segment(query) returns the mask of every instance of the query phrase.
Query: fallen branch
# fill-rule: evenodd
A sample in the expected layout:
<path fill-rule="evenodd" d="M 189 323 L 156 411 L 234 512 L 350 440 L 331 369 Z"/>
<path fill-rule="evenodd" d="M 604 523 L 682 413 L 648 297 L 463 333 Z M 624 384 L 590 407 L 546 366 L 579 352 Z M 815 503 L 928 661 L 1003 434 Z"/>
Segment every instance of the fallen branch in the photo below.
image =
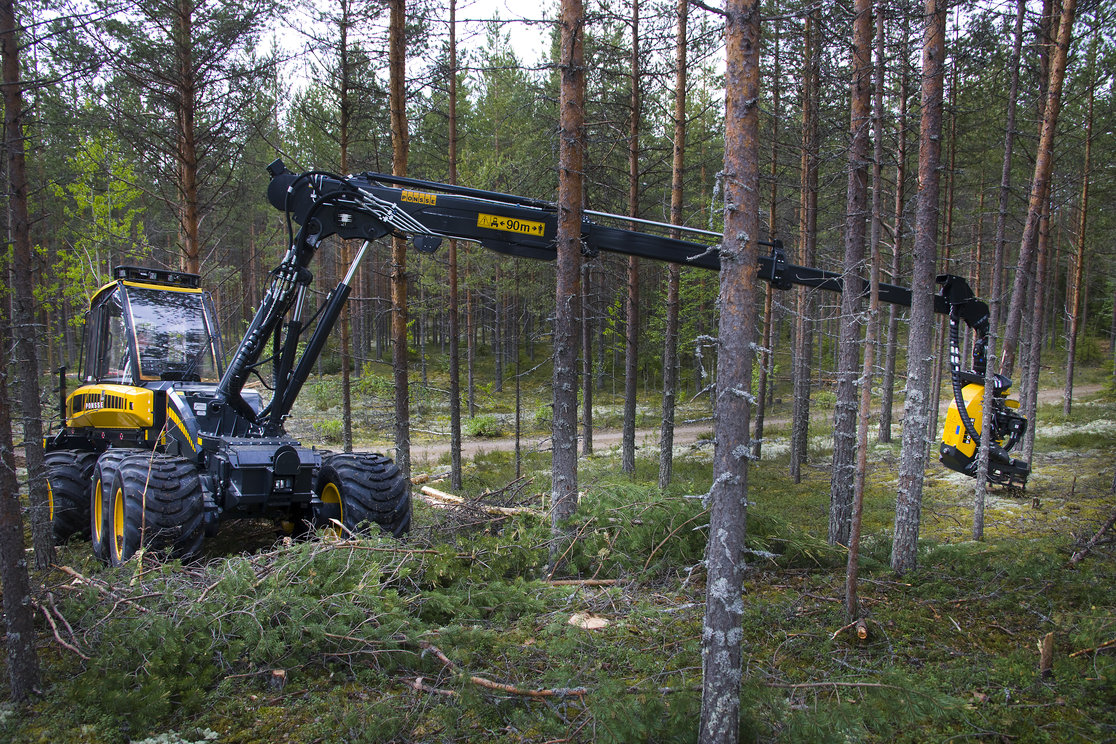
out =
<path fill-rule="evenodd" d="M 419 643 L 420 647 L 434 655 L 446 668 L 457 672 L 463 676 L 467 677 L 470 682 L 480 687 L 509 694 L 539 699 L 557 697 L 582 697 L 588 692 L 585 687 L 529 690 L 516 687 L 508 684 L 497 682 L 481 677 L 460 672 L 458 666 L 451 660 L 436 646 L 424 641 Z M 421 685 L 422 678 L 418 678 L 412 685 L 416 689 L 423 689 L 415 684 Z"/>
<path fill-rule="evenodd" d="M 53 635 L 56 641 L 64 648 L 74 653 L 84 660 L 89 661 L 90 657 L 86 655 L 74 645 L 69 643 L 62 638 L 59 632 L 57 624 L 46 606 L 40 605 L 39 607 L 49 623 L 52 629 Z"/>
<path fill-rule="evenodd" d="M 590 587 L 607 586 L 611 586 L 617 584 L 619 580 L 613 579 L 566 579 L 564 580 L 552 580 L 545 582 L 551 586 L 586 586 Z"/>
<path fill-rule="evenodd" d="M 105 596 L 116 601 L 117 603 L 124 602 L 131 604 L 140 611 L 145 613 L 149 611 L 146 607 L 136 602 L 134 598 L 124 597 L 120 596 L 101 585 L 96 581 L 84 576 L 70 567 L 55 565 L 56 568 L 79 581 L 81 583 L 89 585 Z M 158 596 L 156 595 L 143 595 L 146 596 Z"/>
<path fill-rule="evenodd" d="M 1074 657 L 1103 650 L 1111 647 L 1116 646 L 1116 637 L 1095 647 L 1084 649 L 1074 652 L 1069 655 L 1071 658 Z"/>
<path fill-rule="evenodd" d="M 1085 558 L 1088 554 L 1098 543 L 1108 530 L 1109 531 L 1116 523 L 1116 508 L 1112 513 L 1104 524 L 1081 550 L 1074 553 L 1070 560 L 1070 565 L 1075 565 Z"/>
<path fill-rule="evenodd" d="M 430 686 L 423 682 L 424 677 L 417 677 L 409 683 L 411 687 L 417 691 L 449 697 L 455 697 L 459 694 L 456 691 L 443 689 Z"/>
<path fill-rule="evenodd" d="M 525 514 L 540 517 L 546 516 L 543 512 L 525 507 L 507 507 L 493 506 L 465 499 L 424 485 L 420 490 L 422 494 L 437 503 L 433 505 L 442 505 L 449 504 L 473 508 L 486 513 L 507 516 L 511 516 Z"/>

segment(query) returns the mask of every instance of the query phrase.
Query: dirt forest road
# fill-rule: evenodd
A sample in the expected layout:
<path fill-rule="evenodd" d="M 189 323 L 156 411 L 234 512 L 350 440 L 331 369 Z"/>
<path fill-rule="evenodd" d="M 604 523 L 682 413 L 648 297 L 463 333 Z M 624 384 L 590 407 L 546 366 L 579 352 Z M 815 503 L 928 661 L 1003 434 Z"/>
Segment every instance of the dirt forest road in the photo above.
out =
<path fill-rule="evenodd" d="M 462 458 L 469 459 L 482 452 L 511 451 L 515 449 L 515 437 L 494 438 L 465 438 L 462 443 Z M 411 446 L 412 460 L 418 464 L 432 464 L 449 455 L 450 446 L 448 435 L 444 440 L 428 442 L 414 442 Z M 676 425 L 674 440 L 675 445 L 688 445 L 710 436 L 713 428 L 713 422 L 711 418 L 701 421 Z M 601 429 L 593 431 L 593 449 L 603 451 L 622 444 L 622 431 L 617 429 Z M 550 441 L 548 436 L 529 435 L 520 438 L 523 452 L 550 451 Z M 659 440 L 659 428 L 636 429 L 636 447 L 657 447 Z M 1045 404 L 1059 403 L 1063 397 L 1063 390 L 1059 388 L 1048 388 L 1039 391 L 1039 402 Z M 1102 391 L 1102 385 L 1097 384 L 1075 386 L 1074 400 Z M 782 414 L 766 418 L 766 425 L 771 427 L 784 426 L 790 423 L 790 415 Z M 814 427 L 823 426 L 832 423 L 832 410 L 826 410 L 822 415 L 813 417 Z M 898 405 L 895 414 L 896 423 L 901 418 L 902 406 Z M 944 417 L 948 403 L 943 403 L 940 415 Z"/>

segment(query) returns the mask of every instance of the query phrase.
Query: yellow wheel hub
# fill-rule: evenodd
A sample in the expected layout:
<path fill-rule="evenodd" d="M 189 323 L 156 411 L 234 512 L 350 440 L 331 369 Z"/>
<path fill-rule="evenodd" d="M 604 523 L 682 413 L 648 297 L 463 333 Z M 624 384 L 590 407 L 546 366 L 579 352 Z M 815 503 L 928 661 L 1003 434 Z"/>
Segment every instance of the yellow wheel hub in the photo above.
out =
<path fill-rule="evenodd" d="M 93 501 L 92 508 L 93 514 L 92 529 L 94 542 L 100 544 L 103 539 L 103 501 L 102 482 L 98 477 L 94 484 Z"/>
<path fill-rule="evenodd" d="M 339 521 L 344 524 L 343 506 L 340 493 L 336 484 L 329 482 L 324 487 L 321 494 L 321 500 L 323 504 L 327 504 L 336 505 L 341 516 Z M 342 530 L 338 527 L 333 527 L 334 531 L 341 536 Z"/>
<path fill-rule="evenodd" d="M 113 545 L 114 555 L 117 560 L 121 560 L 124 553 L 124 496 L 122 488 L 118 488 L 113 497 L 113 512 L 111 520 L 111 527 L 114 544 Z"/>
<path fill-rule="evenodd" d="M 49 521 L 53 524 L 54 516 L 54 508 L 53 491 L 50 483 L 48 479 L 47 484 L 48 506 Z"/>

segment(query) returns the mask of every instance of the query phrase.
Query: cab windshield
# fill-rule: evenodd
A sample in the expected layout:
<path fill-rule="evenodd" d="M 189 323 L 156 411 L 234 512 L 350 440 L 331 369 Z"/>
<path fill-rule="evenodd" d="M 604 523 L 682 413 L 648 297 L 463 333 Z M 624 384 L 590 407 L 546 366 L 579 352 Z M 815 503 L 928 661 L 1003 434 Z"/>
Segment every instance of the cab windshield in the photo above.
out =
<path fill-rule="evenodd" d="M 214 334 L 208 326 L 203 293 L 164 290 L 127 286 L 128 303 L 135 335 L 139 359 L 139 375 L 141 380 L 187 380 L 214 381 L 219 377 L 214 352 Z"/>

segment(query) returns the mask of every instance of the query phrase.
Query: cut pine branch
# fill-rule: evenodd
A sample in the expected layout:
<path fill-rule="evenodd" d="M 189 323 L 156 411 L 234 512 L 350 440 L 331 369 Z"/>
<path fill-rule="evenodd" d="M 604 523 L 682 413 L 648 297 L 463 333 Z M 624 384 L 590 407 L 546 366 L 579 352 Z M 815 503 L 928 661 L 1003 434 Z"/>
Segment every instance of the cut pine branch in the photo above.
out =
<path fill-rule="evenodd" d="M 498 682 L 482 677 L 465 673 L 461 671 L 456 663 L 449 659 L 443 651 L 433 644 L 426 642 L 420 642 L 419 646 L 433 655 L 448 669 L 457 673 L 466 678 L 474 685 L 495 691 L 525 697 L 542 699 L 547 698 L 581 697 L 588 693 L 585 687 L 547 689 L 523 689 L 509 684 Z M 422 677 L 416 679 L 412 686 L 416 689 L 445 695 L 448 691 L 432 688 L 422 684 Z"/>
<path fill-rule="evenodd" d="M 425 485 L 420 490 L 430 503 L 437 506 L 454 505 L 472 508 L 486 513 L 507 516 L 512 516 L 524 514 L 542 518 L 546 515 L 540 511 L 523 507 L 506 507 L 487 505 L 474 501 L 470 501 L 463 498 Z"/>

